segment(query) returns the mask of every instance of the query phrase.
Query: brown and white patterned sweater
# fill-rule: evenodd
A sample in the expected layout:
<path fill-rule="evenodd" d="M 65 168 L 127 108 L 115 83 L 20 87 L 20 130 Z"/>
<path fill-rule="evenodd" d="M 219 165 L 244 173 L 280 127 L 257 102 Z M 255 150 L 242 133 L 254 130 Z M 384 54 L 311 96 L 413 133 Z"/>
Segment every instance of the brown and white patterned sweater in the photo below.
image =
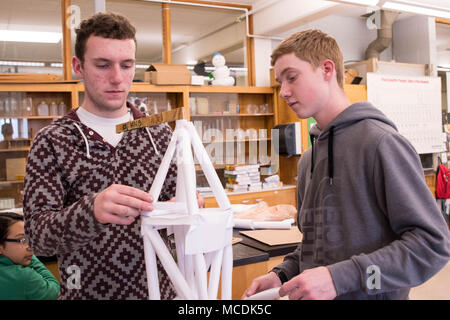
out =
<path fill-rule="evenodd" d="M 95 220 L 93 213 L 93 205 L 96 194 L 112 184 L 122 184 L 149 191 L 171 136 L 172 132 L 167 124 L 150 127 L 148 132 L 144 128 L 125 132 L 117 147 L 110 146 L 99 134 L 81 123 L 74 109 L 64 117 L 56 120 L 50 125 L 42 129 L 35 137 L 29 154 L 26 171 L 24 199 L 25 232 L 30 245 L 37 255 L 46 256 L 57 255 L 61 282 L 60 299 L 148 299 L 148 292 L 143 243 L 140 233 L 140 218 L 128 226 L 109 224 L 104 226 Z M 166 201 L 175 195 L 176 177 L 176 166 L 172 165 L 169 171 L 159 201 Z M 158 261 L 159 276 L 162 299 L 172 299 L 175 295 L 173 286 Z M 145 116 L 130 104 L 134 119 Z M 158 150 L 159 156 L 155 151 L 148 133 L 150 132 Z M 87 140 L 87 145 L 77 126 L 82 130 Z"/>

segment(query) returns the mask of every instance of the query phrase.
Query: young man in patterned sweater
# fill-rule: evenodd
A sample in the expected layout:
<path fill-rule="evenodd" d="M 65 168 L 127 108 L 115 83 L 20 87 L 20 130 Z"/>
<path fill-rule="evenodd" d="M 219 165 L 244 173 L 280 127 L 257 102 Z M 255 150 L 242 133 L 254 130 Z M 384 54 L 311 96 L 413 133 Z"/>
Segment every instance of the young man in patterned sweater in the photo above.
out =
<path fill-rule="evenodd" d="M 29 155 L 26 173 L 24 196 L 25 228 L 28 242 L 38 255 L 47 256 L 57 255 L 61 280 L 61 289 L 59 299 L 148 299 L 148 294 L 143 244 L 140 234 L 140 222 L 138 218 L 141 210 L 153 210 L 151 197 L 148 193 L 171 136 L 172 131 L 167 124 L 138 129 L 119 134 L 115 134 L 115 125 L 145 116 L 126 100 L 134 75 L 136 46 L 135 29 L 124 16 L 110 13 L 99 13 L 81 23 L 77 31 L 76 54 L 71 63 L 77 76 L 85 82 L 85 97 L 82 105 L 43 129 L 35 136 Z M 176 167 L 172 166 L 169 171 L 159 201 L 170 200 L 175 195 Z M 176 296 L 172 285 L 158 260 L 161 299 L 170 299 Z"/>

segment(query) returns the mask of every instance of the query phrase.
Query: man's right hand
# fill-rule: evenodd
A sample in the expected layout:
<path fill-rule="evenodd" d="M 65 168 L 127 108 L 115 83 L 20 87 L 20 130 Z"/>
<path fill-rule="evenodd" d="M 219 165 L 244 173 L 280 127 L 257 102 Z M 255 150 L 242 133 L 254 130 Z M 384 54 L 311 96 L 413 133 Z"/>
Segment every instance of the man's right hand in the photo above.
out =
<path fill-rule="evenodd" d="M 98 194 L 94 202 L 94 215 L 98 222 L 104 224 L 109 223 L 123 225 L 128 225 L 134 222 L 136 217 L 140 215 L 141 211 L 153 211 L 153 198 L 149 193 L 130 186 L 113 184 Z"/>
<path fill-rule="evenodd" d="M 251 296 L 259 292 L 269 289 L 277 287 L 281 287 L 282 284 L 280 279 L 279 278 L 276 273 L 272 272 L 254 279 L 249 287 L 244 293 L 241 299 Z"/>

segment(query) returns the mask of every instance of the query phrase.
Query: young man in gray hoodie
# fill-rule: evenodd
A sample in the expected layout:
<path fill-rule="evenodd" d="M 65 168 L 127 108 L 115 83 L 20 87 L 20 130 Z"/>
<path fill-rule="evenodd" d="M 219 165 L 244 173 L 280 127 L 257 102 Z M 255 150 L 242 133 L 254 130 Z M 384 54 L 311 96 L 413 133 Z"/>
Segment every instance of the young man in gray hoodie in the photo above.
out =
<path fill-rule="evenodd" d="M 294 252 L 286 256 L 283 262 L 267 274 L 255 279 L 245 293 L 244 297 L 271 288 L 280 287 L 280 296 L 289 295 L 289 299 L 407 299 L 410 288 L 423 283 L 441 269 L 450 260 L 450 241 L 448 228 L 425 181 L 420 160 L 414 148 L 397 130 L 394 124 L 379 110 L 367 102 L 351 104 L 343 89 L 344 70 L 342 53 L 334 39 L 318 30 L 306 30 L 294 34 L 283 41 L 273 52 L 272 61 L 277 79 L 281 86 L 280 95 L 301 119 L 312 117 L 318 122 L 310 131 L 312 146 L 301 157 L 298 169 L 298 226 L 303 235 L 303 241 Z"/>

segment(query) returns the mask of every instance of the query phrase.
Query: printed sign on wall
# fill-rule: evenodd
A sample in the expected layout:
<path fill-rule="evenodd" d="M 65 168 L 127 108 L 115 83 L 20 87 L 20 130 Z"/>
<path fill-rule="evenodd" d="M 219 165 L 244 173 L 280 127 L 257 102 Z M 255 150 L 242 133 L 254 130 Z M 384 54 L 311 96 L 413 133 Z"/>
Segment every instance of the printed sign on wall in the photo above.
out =
<path fill-rule="evenodd" d="M 416 77 L 376 74 L 375 73 L 367 73 L 367 87 L 368 101 L 381 110 L 388 118 L 394 122 L 400 133 L 410 141 L 419 154 L 430 153 L 435 153 L 443 151 L 442 134 L 441 91 L 441 80 L 437 77 Z"/>

